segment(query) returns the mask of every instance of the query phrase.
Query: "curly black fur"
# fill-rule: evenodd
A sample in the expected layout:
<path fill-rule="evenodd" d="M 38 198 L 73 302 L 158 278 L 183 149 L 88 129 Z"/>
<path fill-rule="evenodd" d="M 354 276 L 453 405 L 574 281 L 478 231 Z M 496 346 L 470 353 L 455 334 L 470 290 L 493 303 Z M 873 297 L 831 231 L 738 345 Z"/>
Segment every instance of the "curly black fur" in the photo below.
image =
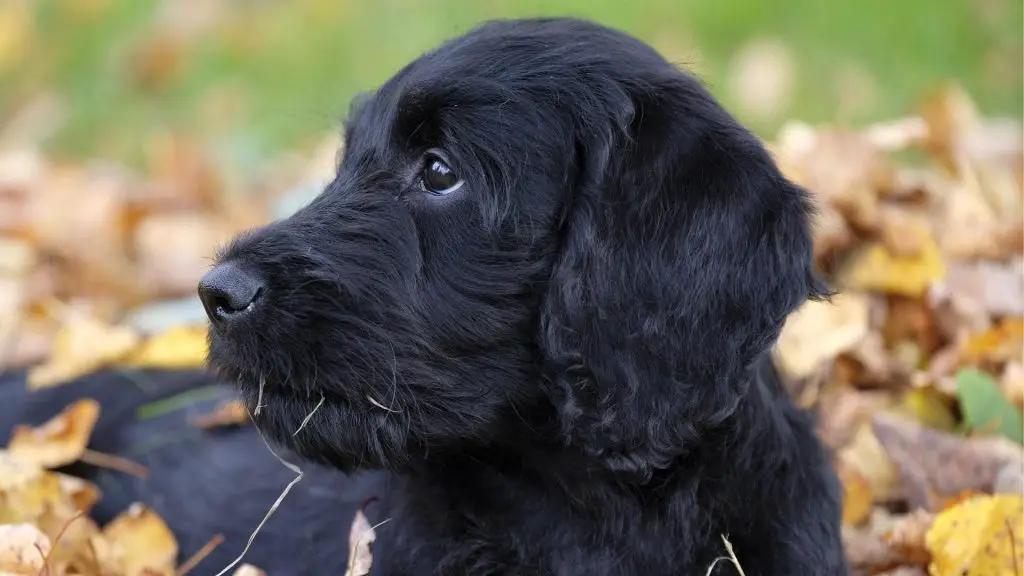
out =
<path fill-rule="evenodd" d="M 379 467 L 395 473 L 377 574 L 701 574 L 723 550 L 720 535 L 728 534 L 749 574 L 843 574 L 837 484 L 809 421 L 785 396 L 767 354 L 789 312 L 825 292 L 812 271 L 808 196 L 783 177 L 760 142 L 732 118 L 695 79 L 671 65 L 648 46 L 617 31 L 574 19 L 537 19 L 488 23 L 411 62 L 358 107 L 346 127 L 346 146 L 336 177 L 316 200 L 296 214 L 237 239 L 219 256 L 267 282 L 265 294 L 244 321 L 211 333 L 211 365 L 239 385 L 252 408 L 264 383 L 261 429 L 306 458 L 348 471 Z M 430 195 L 417 184 L 429 150 L 438 150 L 465 184 L 448 196 Z M 326 402 L 298 437 L 292 434 L 323 396 Z"/>
<path fill-rule="evenodd" d="M 387 480 L 376 484 L 381 502 L 373 575 L 704 575 L 730 538 L 747 575 L 847 575 L 840 539 L 840 488 L 809 418 L 787 398 L 769 353 L 787 316 L 805 301 L 827 296 L 812 268 L 808 194 L 784 178 L 760 142 L 723 109 L 696 79 L 667 62 L 650 47 L 622 33 L 572 18 L 489 22 L 416 59 L 352 109 L 337 175 L 318 198 L 294 215 L 237 238 L 218 257 L 264 283 L 261 296 L 247 313 L 211 331 L 210 365 L 237 386 L 253 411 L 262 432 L 306 459 L 345 471 L 386 470 Z M 430 195 L 419 184 L 428 151 L 441 155 L 464 184 L 449 195 Z M 351 518 L 331 516 L 349 508 L 325 506 L 319 516 L 345 529 Z M 336 574 L 338 564 L 326 561 L 307 573 Z M 286 536 L 262 543 L 282 552 L 292 544 Z M 243 494 L 253 477 L 224 479 Z M 303 496 L 284 505 L 321 512 Z M 246 459 L 263 449 L 251 434 Z M 322 398 L 323 404 L 299 433 L 294 433 Z M 345 535 L 338 533 L 335 548 L 343 560 Z M 725 561 L 712 574 L 736 574 Z"/>

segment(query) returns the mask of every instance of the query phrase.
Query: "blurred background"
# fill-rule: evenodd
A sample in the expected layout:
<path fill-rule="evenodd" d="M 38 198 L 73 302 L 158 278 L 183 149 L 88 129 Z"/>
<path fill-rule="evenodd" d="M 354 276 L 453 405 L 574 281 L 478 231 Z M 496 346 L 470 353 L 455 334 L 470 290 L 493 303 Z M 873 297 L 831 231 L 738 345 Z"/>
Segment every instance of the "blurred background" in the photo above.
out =
<path fill-rule="evenodd" d="M 845 495 L 843 515 L 846 552 L 859 573 L 896 575 L 1019 574 L 1024 562 L 1024 259 L 1024 140 L 1022 136 L 1024 15 L 1020 0 L 131 0 L 0 0 L 0 370 L 26 370 L 30 388 L 57 386 L 102 367 L 114 367 L 140 383 L 139 368 L 192 368 L 204 362 L 206 317 L 194 291 L 218 246 L 239 231 L 288 214 L 317 193 L 332 174 L 342 118 L 354 93 L 374 88 L 419 54 L 491 17 L 579 15 L 631 32 L 704 79 L 713 94 L 763 139 L 788 177 L 810 190 L 820 208 L 815 227 L 815 257 L 820 270 L 841 294 L 831 303 L 808 303 L 788 320 L 775 352 L 798 404 L 819 411 L 821 437 L 833 448 Z M 61 424 L 23 436 L 19 454 L 49 468 L 80 458 L 92 424 L 74 426 L 73 411 L 54 416 Z M 35 523 L 51 538 L 82 501 L 80 492 L 60 494 L 61 510 L 45 518 L 15 513 L 14 520 Z M 130 544 L 151 547 L 163 574 L 174 574 L 174 536 Z M 211 416 L 214 425 L 247 423 L 246 412 L 237 405 Z M 13 520 L 3 502 L 18 502 L 0 487 L 0 519 Z"/>
<path fill-rule="evenodd" d="M 306 146 L 337 126 L 354 92 L 373 88 L 421 52 L 487 18 L 547 14 L 584 16 L 621 28 L 650 42 L 668 57 L 700 74 L 729 108 L 763 134 L 771 134 L 785 118 L 856 123 L 903 114 L 938 84 L 951 79 L 965 87 L 987 114 L 1020 116 L 1022 105 L 1022 3 L 1016 0 L 631 0 L 295 0 L 5 0 L 0 6 L 0 123 L 7 124 L 36 107 L 51 107 L 54 115 L 39 137 L 46 150 L 59 158 L 108 157 L 137 162 L 154 135 L 168 130 L 206 141 L 237 162 L 253 162 L 285 149 Z"/>

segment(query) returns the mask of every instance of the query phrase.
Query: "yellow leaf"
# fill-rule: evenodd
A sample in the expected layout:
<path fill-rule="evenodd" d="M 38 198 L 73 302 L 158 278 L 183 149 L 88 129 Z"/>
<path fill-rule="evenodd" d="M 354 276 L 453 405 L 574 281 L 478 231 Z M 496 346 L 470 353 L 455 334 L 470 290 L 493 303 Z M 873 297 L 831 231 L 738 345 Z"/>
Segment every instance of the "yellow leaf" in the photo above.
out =
<path fill-rule="evenodd" d="M 31 369 L 28 376 L 29 387 L 35 389 L 54 386 L 84 375 L 108 365 L 124 357 L 138 345 L 140 338 L 131 328 L 119 326 L 109 326 L 94 318 L 75 316 L 59 330 L 55 340 L 53 350 L 48 361 Z"/>
<path fill-rule="evenodd" d="M 1024 318 L 1007 318 L 983 333 L 977 334 L 965 341 L 961 348 L 961 360 L 966 363 L 979 363 L 985 361 L 993 362 L 1022 361 L 1024 345 Z"/>
<path fill-rule="evenodd" d="M 937 517 L 926 535 L 926 545 L 933 557 L 928 571 L 933 576 L 991 576 L 1020 574 L 1024 567 L 1024 499 L 1019 495 L 998 495 L 978 497 L 968 500 L 946 510 Z"/>
<path fill-rule="evenodd" d="M 44 559 L 51 549 L 50 541 L 38 528 L 30 524 L 13 524 L 9 525 L 0 525 L 0 576 L 34 576 L 44 573 Z"/>
<path fill-rule="evenodd" d="M 843 284 L 851 289 L 871 291 L 877 291 L 914 297 L 921 296 L 933 283 L 943 279 L 946 273 L 946 265 L 931 233 L 925 227 L 910 225 L 904 233 L 914 236 L 913 244 L 920 249 L 914 256 L 896 255 L 882 243 L 871 243 L 856 254 L 841 275 L 844 279 Z"/>
<path fill-rule="evenodd" d="M 207 338 L 207 329 L 203 326 L 180 326 L 171 328 L 164 332 L 148 339 L 126 359 L 127 364 L 139 368 L 184 369 L 204 366 L 208 349 Z"/>
<path fill-rule="evenodd" d="M 865 294 L 845 293 L 836 296 L 832 302 L 808 302 L 788 318 L 780 336 L 776 349 L 783 370 L 793 378 L 803 378 L 808 376 L 822 363 L 851 348 L 867 335 L 869 328 L 870 300 Z"/>
<path fill-rule="evenodd" d="M 99 416 L 100 406 L 94 399 L 81 399 L 68 406 L 65 410 L 42 425 L 35 428 L 23 425 L 17 426 L 12 433 L 8 448 L 11 454 L 22 460 L 34 463 L 43 467 L 53 468 L 67 464 L 79 459 L 86 449 L 93 429 Z"/>
<path fill-rule="evenodd" d="M 865 477 L 855 468 L 847 462 L 840 461 L 837 470 L 843 489 L 842 523 L 849 525 L 859 525 L 865 522 L 871 514 L 873 503 L 873 498 L 870 485 Z"/>
<path fill-rule="evenodd" d="M 119 555 L 125 576 L 142 576 L 148 572 L 168 576 L 175 574 L 175 564 L 178 551 L 178 544 L 173 534 L 157 513 L 137 502 L 103 528 L 103 536 L 113 544 Z"/>
<path fill-rule="evenodd" d="M 56 475 L 48 472 L 35 463 L 19 459 L 6 450 L 0 450 L 0 524 L 31 522 L 35 523 L 48 509 L 64 506 L 65 502 L 59 479 Z"/>
<path fill-rule="evenodd" d="M 873 432 L 869 422 L 864 422 L 858 428 L 851 442 L 842 448 L 839 454 L 839 459 L 854 468 L 866 479 L 869 486 L 874 500 L 879 501 L 889 500 L 899 485 L 900 478 L 898 470 L 886 451 Z"/>
<path fill-rule="evenodd" d="M 62 490 L 70 499 L 73 504 L 75 509 L 83 512 L 88 513 L 100 498 L 101 493 L 97 485 L 77 477 L 64 474 L 57 474 Z"/>
<path fill-rule="evenodd" d="M 903 393 L 897 412 L 908 415 L 927 427 L 947 431 L 952 431 L 956 429 L 958 422 L 953 413 L 952 406 L 954 401 L 934 387 L 928 386 L 909 389 Z"/>

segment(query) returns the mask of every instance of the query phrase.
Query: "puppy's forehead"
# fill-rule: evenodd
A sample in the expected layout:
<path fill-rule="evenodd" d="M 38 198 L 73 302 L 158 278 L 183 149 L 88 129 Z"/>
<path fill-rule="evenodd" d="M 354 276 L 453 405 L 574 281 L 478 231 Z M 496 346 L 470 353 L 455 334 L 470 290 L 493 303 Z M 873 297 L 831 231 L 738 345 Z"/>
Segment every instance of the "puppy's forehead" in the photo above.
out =
<path fill-rule="evenodd" d="M 459 110 L 461 119 L 481 108 L 508 108 L 518 102 L 533 105 L 558 105 L 558 95 L 568 90 L 602 90 L 602 83 L 617 80 L 628 82 L 630 71 L 667 65 L 652 48 L 625 34 L 587 21 L 559 19 L 535 19 L 529 20 L 491 22 L 447 42 L 413 61 L 382 85 L 366 109 L 368 119 L 380 127 L 389 127 L 403 137 L 421 128 L 424 122 L 446 110 Z"/>

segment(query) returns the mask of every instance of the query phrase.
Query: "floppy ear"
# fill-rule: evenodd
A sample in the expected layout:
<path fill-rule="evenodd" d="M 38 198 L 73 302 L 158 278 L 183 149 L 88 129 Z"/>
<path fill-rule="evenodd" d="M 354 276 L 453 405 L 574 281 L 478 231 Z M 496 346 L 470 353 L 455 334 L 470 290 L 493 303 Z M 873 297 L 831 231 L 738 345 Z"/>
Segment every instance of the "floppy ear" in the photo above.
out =
<path fill-rule="evenodd" d="M 785 179 L 761 143 L 733 119 L 694 78 L 675 72 L 648 81 L 602 91 L 602 111 L 589 111 L 579 134 L 576 186 L 565 209 L 560 248 L 542 310 L 540 344 L 550 367 L 548 378 L 567 441 L 580 447 L 614 471 L 641 483 L 685 453 L 733 414 L 750 381 L 748 368 L 773 345 L 788 314 L 809 298 L 826 296 L 813 270 L 809 199 L 805 191 Z"/>

